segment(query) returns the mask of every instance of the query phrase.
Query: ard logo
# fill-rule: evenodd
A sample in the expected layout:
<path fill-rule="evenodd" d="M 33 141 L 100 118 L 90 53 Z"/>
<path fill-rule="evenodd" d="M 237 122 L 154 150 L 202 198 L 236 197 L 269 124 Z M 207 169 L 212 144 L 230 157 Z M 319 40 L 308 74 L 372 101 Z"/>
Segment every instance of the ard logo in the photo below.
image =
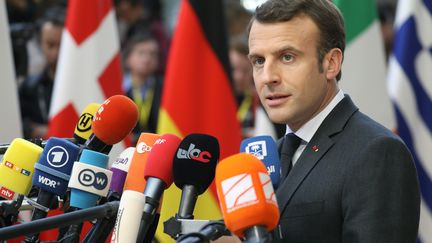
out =
<path fill-rule="evenodd" d="M 93 117 L 93 115 L 89 113 L 83 113 L 80 117 L 76 127 L 79 132 L 85 132 L 90 130 L 91 128 Z"/>

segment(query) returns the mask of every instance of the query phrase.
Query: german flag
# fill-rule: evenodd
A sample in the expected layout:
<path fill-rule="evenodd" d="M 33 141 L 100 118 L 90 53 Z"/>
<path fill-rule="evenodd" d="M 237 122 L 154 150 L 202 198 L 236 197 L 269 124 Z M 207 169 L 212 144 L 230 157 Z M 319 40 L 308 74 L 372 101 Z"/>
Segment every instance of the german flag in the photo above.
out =
<path fill-rule="evenodd" d="M 177 26 L 173 36 L 166 70 L 158 128 L 158 134 L 171 133 L 183 137 L 191 133 L 202 133 L 214 136 L 218 139 L 221 150 L 221 159 L 239 152 L 239 147 L 241 140 L 241 129 L 240 124 L 236 117 L 237 108 L 230 80 L 230 70 L 223 12 L 222 0 L 183 0 L 181 4 Z M 174 184 L 164 194 L 161 216 L 157 231 L 157 239 L 163 242 L 173 242 L 169 236 L 163 233 L 163 222 L 176 214 L 179 207 L 181 192 Z M 213 183 L 210 189 L 198 198 L 194 213 L 195 219 L 221 219 L 222 217 L 218 204 L 216 191 Z"/>

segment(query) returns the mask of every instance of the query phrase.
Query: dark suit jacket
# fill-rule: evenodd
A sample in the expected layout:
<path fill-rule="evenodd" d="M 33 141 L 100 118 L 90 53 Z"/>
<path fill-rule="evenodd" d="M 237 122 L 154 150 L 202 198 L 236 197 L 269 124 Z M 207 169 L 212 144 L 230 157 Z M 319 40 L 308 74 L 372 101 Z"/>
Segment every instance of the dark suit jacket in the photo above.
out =
<path fill-rule="evenodd" d="M 293 243 L 304 242 L 311 243 L 315 242 L 324 243 L 350 242 L 379 243 L 403 243 L 416 242 L 419 219 L 420 196 L 416 171 L 412 157 L 404 144 L 398 136 L 361 113 L 348 96 L 342 100 L 325 119 L 303 152 L 286 179 L 281 184 L 276 192 L 280 213 L 280 230 L 283 237 L 282 242 Z"/>

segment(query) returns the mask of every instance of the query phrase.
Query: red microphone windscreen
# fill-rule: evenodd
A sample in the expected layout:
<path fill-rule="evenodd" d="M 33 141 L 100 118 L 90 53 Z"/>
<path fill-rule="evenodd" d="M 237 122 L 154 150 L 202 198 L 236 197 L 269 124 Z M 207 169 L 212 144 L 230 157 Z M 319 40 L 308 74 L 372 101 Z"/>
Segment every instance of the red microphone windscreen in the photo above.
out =
<path fill-rule="evenodd" d="M 148 156 L 146 166 L 144 172 L 144 176 L 146 180 L 150 177 L 158 178 L 165 182 L 167 188 L 172 184 L 173 180 L 173 175 L 172 171 L 173 163 L 173 159 L 181 140 L 180 138 L 174 135 L 170 134 L 163 134 L 160 138 L 156 140 L 149 155 Z"/>
<path fill-rule="evenodd" d="M 107 99 L 100 107 L 96 113 L 92 124 L 93 134 L 103 142 L 110 145 L 116 144 L 126 137 L 136 125 L 138 118 L 138 110 L 136 104 L 129 98 L 123 95 L 114 95 Z"/>
<path fill-rule="evenodd" d="M 279 221 L 279 211 L 271 180 L 266 168 L 261 161 L 251 154 L 240 153 L 222 160 L 217 166 L 215 179 L 220 206 L 223 214 L 225 224 L 228 229 L 239 237 L 243 237 L 245 230 L 253 226 L 264 226 L 269 231 L 273 230 L 277 225 Z"/>

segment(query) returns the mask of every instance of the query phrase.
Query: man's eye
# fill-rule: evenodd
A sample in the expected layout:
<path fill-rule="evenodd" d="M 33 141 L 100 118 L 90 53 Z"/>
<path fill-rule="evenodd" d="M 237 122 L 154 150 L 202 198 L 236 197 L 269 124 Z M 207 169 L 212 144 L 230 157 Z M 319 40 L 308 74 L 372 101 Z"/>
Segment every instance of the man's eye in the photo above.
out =
<path fill-rule="evenodd" d="M 292 55 L 288 54 L 284 54 L 282 57 L 283 61 L 286 62 L 292 62 L 294 58 Z"/>
<path fill-rule="evenodd" d="M 253 65 L 260 65 L 264 64 L 264 59 L 262 58 L 257 58 L 252 61 Z"/>

